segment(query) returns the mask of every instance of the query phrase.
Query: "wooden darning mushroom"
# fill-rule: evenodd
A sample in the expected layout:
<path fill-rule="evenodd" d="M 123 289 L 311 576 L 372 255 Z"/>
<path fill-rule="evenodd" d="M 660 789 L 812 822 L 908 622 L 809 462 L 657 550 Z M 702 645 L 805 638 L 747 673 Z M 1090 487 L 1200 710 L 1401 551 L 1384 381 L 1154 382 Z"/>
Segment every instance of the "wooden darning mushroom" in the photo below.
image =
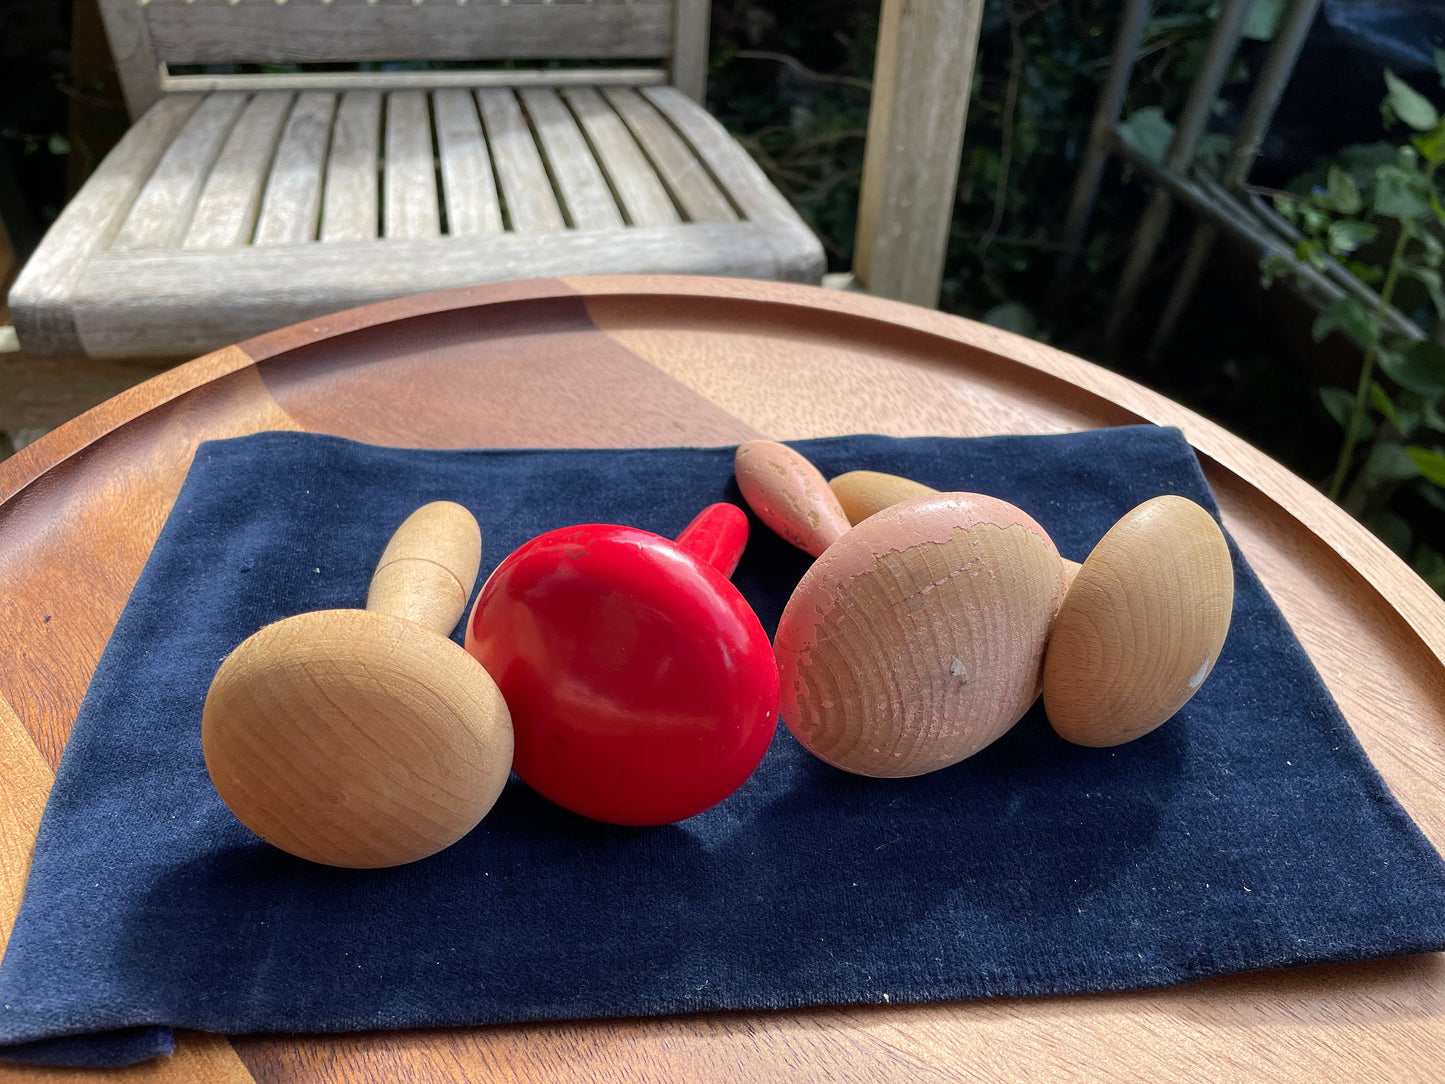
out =
<path fill-rule="evenodd" d="M 1045 711 L 1055 731 L 1070 742 L 1093 747 L 1115 746 L 1142 736 L 1171 718 L 1197 692 L 1219 658 L 1232 617 L 1233 573 L 1227 542 L 1213 518 L 1195 502 L 1168 494 L 1143 502 L 1120 519 L 1079 566 L 1067 560 L 1071 584 L 1057 615 L 1045 658 L 1043 688 Z M 906 501 L 932 489 L 912 480 L 879 472 L 855 471 L 834 478 L 830 485 L 852 522 L 859 523 L 897 501 Z"/>
<path fill-rule="evenodd" d="M 473 516 L 458 504 L 437 501 L 414 512 L 393 535 L 372 578 L 365 610 L 329 610 L 293 616 L 260 629 L 227 657 L 213 680 L 202 713 L 202 745 L 208 771 L 222 799 L 243 824 L 271 843 L 299 857 L 330 865 L 359 868 L 391 866 L 427 857 L 461 838 L 479 823 L 495 802 L 508 776 L 514 747 L 509 711 L 494 682 L 476 660 L 447 638 L 464 609 L 479 567 L 482 540 Z"/>
<path fill-rule="evenodd" d="M 797 739 L 815 755 L 838 768 L 875 777 L 912 776 L 943 768 L 976 753 L 1016 724 L 1039 694 L 1045 641 L 1065 586 L 1060 557 L 1044 530 L 1023 511 L 989 496 L 961 493 L 926 495 L 894 506 L 853 529 L 821 475 L 797 451 L 770 441 L 750 441 L 738 448 L 735 471 L 744 497 L 765 524 L 818 557 L 787 602 L 773 643 L 781 680 L 781 715 Z"/>

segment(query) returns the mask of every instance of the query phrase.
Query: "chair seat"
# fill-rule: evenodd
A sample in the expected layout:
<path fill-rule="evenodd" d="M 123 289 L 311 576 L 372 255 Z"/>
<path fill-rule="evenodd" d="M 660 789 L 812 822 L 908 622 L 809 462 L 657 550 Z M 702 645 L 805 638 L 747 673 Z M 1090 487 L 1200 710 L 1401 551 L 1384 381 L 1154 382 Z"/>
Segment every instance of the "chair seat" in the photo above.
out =
<path fill-rule="evenodd" d="M 132 128 L 62 213 L 20 275 L 8 299 L 26 351 L 117 356 L 197 354 L 324 313 L 411 293 L 507 279 L 605 273 L 693 273 L 817 282 L 825 264 L 820 243 L 746 153 L 704 109 L 672 87 L 464 88 L 441 89 L 219 92 L 163 96 Z"/>

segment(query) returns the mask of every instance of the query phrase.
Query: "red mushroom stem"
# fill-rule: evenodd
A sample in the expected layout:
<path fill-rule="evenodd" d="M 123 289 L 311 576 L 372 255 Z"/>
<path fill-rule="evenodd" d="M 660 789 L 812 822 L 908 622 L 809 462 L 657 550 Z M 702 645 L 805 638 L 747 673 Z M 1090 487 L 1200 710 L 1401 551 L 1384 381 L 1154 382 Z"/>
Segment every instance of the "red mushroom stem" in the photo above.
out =
<path fill-rule="evenodd" d="M 739 506 L 728 503 L 717 503 L 704 508 L 683 530 L 676 538 L 676 546 L 716 570 L 725 577 L 731 577 L 746 546 L 749 530 L 747 515 Z"/>

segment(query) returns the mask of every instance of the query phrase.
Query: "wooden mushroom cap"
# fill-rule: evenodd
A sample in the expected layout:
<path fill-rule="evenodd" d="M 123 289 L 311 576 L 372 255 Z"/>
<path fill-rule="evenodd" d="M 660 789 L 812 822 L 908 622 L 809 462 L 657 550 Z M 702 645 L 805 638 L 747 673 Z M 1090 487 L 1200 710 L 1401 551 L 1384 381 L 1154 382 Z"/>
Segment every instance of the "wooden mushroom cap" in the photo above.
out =
<path fill-rule="evenodd" d="M 246 826 L 275 846 L 310 861 L 355 868 L 390 866 L 426 857 L 458 840 L 478 824 L 502 791 L 512 759 L 512 732 L 506 703 L 487 673 L 462 647 L 418 624 L 386 614 L 356 609 L 302 614 L 261 629 L 227 658 L 212 684 L 204 709 L 203 748 L 208 769 L 223 800 Z"/>
<path fill-rule="evenodd" d="M 373 577 L 366 610 L 334 610 L 298 615 L 265 627 L 242 643 L 223 663 L 208 692 L 202 719 L 202 744 L 207 768 L 220 796 L 243 824 L 273 844 L 304 859 L 345 867 L 391 866 L 425 857 L 460 839 L 482 819 L 499 795 L 510 770 L 514 742 L 508 708 L 492 679 L 472 657 L 446 637 L 464 608 L 480 562 L 480 533 L 469 511 L 449 502 L 435 502 L 414 512 L 393 536 Z"/>
<path fill-rule="evenodd" d="M 855 526 L 883 509 L 906 500 L 935 493 L 940 491 L 926 485 L 898 475 L 868 470 L 855 470 L 837 476 L 828 483 L 851 524 Z"/>
<path fill-rule="evenodd" d="M 900 502 L 939 491 L 922 483 L 894 474 L 865 470 L 856 470 L 839 475 L 829 481 L 829 485 L 851 524 L 856 525 L 880 511 Z M 1077 562 L 1061 557 L 1067 580 L 1072 580 L 1080 566 Z"/>
<path fill-rule="evenodd" d="M 784 610 L 774 644 L 781 678 L 781 715 L 798 740 L 815 755 L 838 768 L 875 777 L 913 776 L 945 767 L 977 752 L 1009 729 L 1037 698 L 1048 628 L 1065 588 L 1061 561 L 1049 537 L 1031 517 L 1007 503 L 978 494 L 935 494 L 897 504 L 842 535 L 805 574 Z"/>
<path fill-rule="evenodd" d="M 1162 496 L 1143 503 L 1122 518 L 1097 545 L 1074 578 L 1055 621 L 1044 668 L 1043 698 L 1048 719 L 1059 735 L 1080 745 L 1103 747 L 1121 744 L 1146 734 L 1173 716 L 1204 682 L 1219 657 L 1232 616 L 1233 572 L 1228 546 L 1215 520 L 1195 502 L 1176 496 Z"/>

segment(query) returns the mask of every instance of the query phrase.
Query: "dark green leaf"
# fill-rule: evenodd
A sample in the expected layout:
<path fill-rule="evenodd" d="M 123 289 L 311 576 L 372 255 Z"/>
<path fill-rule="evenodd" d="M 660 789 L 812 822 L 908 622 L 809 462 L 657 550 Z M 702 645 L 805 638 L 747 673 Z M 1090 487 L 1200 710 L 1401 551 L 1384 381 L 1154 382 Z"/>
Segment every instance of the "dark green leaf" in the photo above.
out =
<path fill-rule="evenodd" d="M 1445 455 L 1439 451 L 1431 450 L 1417 446 L 1411 446 L 1405 450 L 1421 475 L 1438 486 L 1445 487 Z"/>
<path fill-rule="evenodd" d="M 1351 175 L 1336 165 L 1330 165 L 1327 176 L 1327 192 L 1330 203 L 1336 211 L 1348 215 L 1356 214 L 1361 210 L 1363 205 L 1357 184 Z"/>
<path fill-rule="evenodd" d="M 1368 194 L 1373 188 L 1375 172 L 1380 165 L 1398 164 L 1399 145 L 1393 142 L 1382 141 L 1369 144 L 1350 144 L 1338 151 L 1327 164 L 1323 163 L 1290 183 L 1289 191 L 1300 196 L 1316 188 L 1327 188 L 1328 164 L 1336 165 L 1352 177 L 1364 197 L 1368 200 Z"/>
<path fill-rule="evenodd" d="M 1445 555 L 1426 544 L 1422 543 L 1418 548 L 1413 561 L 1413 566 L 1418 575 L 1438 593 L 1445 594 Z M 1437 49 L 1437 57 L 1441 54 Z"/>
<path fill-rule="evenodd" d="M 1404 445 L 1391 441 L 1379 441 L 1372 448 L 1366 467 L 1376 475 L 1384 479 L 1399 480 L 1415 477 L 1419 472 L 1413 459 L 1406 451 Z"/>
<path fill-rule="evenodd" d="M 1263 258 L 1260 265 L 1260 284 L 1262 289 L 1270 289 L 1276 280 L 1288 274 L 1289 267 L 1281 253 L 1275 252 L 1268 255 Z"/>
<path fill-rule="evenodd" d="M 1328 413 L 1343 429 L 1348 430 L 1349 421 L 1355 405 L 1355 396 L 1346 390 L 1338 388 L 1325 388 L 1320 390 L 1320 398 Z M 1361 419 L 1361 436 L 1367 436 L 1373 432 L 1373 422 L 1367 416 Z"/>
<path fill-rule="evenodd" d="M 1396 116 L 1406 124 L 1418 131 L 1426 131 L 1434 127 L 1439 121 L 1438 113 L 1430 101 L 1387 69 L 1384 74 L 1388 90 L 1388 101 Z"/>
<path fill-rule="evenodd" d="M 1195 157 L 1215 172 L 1221 169 L 1232 147 L 1233 139 L 1221 133 L 1205 133 L 1196 144 Z"/>
<path fill-rule="evenodd" d="M 1330 251 L 1337 255 L 1345 256 L 1351 254 L 1363 245 L 1375 239 L 1379 232 L 1378 228 L 1372 224 L 1353 219 L 1344 219 L 1334 223 L 1329 227 L 1328 240 Z"/>
<path fill-rule="evenodd" d="M 1437 72 L 1440 76 L 1442 81 L 1442 85 L 1445 85 L 1445 51 L 1437 47 L 1434 51 L 1434 60 Z"/>
<path fill-rule="evenodd" d="M 1403 269 L 1406 274 L 1420 282 L 1426 287 L 1436 312 L 1437 316 L 1445 316 L 1445 290 L 1442 290 L 1442 277 L 1439 271 L 1430 267 L 1422 267 L 1406 264 Z"/>
<path fill-rule="evenodd" d="M 1374 209 L 1376 213 L 1402 220 L 1418 218 L 1431 213 L 1430 193 L 1419 174 L 1399 166 L 1382 166 L 1377 169 L 1374 196 Z"/>
<path fill-rule="evenodd" d="M 1253 0 L 1246 18 L 1243 33 L 1246 39 L 1258 41 L 1268 41 L 1274 38 L 1280 18 L 1285 6 L 1285 0 Z"/>
<path fill-rule="evenodd" d="M 1372 382 L 1370 390 L 1370 401 L 1372 406 L 1389 420 L 1394 427 L 1404 435 L 1400 414 L 1394 402 L 1378 382 Z"/>
<path fill-rule="evenodd" d="M 1375 265 L 1366 263 L 1356 260 L 1345 260 L 1344 265 L 1348 271 L 1367 285 L 1371 285 L 1381 280 L 1384 275 L 1383 269 Z"/>
<path fill-rule="evenodd" d="M 1445 226 L 1445 205 L 1443 205 L 1438 196 L 1432 188 L 1429 194 L 1429 199 L 1432 210 L 1438 223 Z"/>
<path fill-rule="evenodd" d="M 1301 206 L 1301 214 L 1306 230 L 1311 233 L 1317 233 L 1326 230 L 1332 219 L 1327 213 L 1316 206 L 1307 203 Z"/>
<path fill-rule="evenodd" d="M 1206 22 L 1205 16 L 1197 12 L 1184 12 L 1176 14 L 1162 15 L 1150 18 L 1145 25 L 1145 39 L 1176 31 L 1196 29 Z"/>
<path fill-rule="evenodd" d="M 1431 340 L 1420 340 L 1399 353 L 1381 351 L 1380 364 L 1390 378 L 1405 389 L 1427 397 L 1433 397 L 1445 392 L 1445 347 Z"/>
<path fill-rule="evenodd" d="M 1162 163 L 1172 141 L 1175 128 L 1159 107 L 1150 106 L 1136 110 L 1118 126 L 1119 135 L 1131 148 L 1154 163 Z"/>
<path fill-rule="evenodd" d="M 1385 507 L 1367 518 L 1367 526 L 1393 551 L 1403 557 L 1410 552 L 1413 535 L 1409 522 L 1392 510 Z"/>
<path fill-rule="evenodd" d="M 1438 122 L 1430 130 L 1412 137 L 1411 143 L 1433 167 L 1445 163 L 1445 122 Z"/>
<path fill-rule="evenodd" d="M 1361 300 L 1351 295 L 1335 300 L 1314 322 L 1311 332 L 1316 342 L 1321 341 L 1331 332 L 1338 329 L 1343 329 L 1362 343 L 1371 342 L 1374 332 L 1371 316 Z"/>
<path fill-rule="evenodd" d="M 1416 492 L 1429 503 L 1445 513 L 1445 487 L 1437 486 L 1422 477 L 1418 484 L 1414 487 Z"/>
<path fill-rule="evenodd" d="M 1031 312 L 1019 302 L 1007 302 L 991 308 L 983 315 L 983 322 L 995 327 L 1029 337 L 1036 337 L 1038 330 L 1037 321 Z"/>

